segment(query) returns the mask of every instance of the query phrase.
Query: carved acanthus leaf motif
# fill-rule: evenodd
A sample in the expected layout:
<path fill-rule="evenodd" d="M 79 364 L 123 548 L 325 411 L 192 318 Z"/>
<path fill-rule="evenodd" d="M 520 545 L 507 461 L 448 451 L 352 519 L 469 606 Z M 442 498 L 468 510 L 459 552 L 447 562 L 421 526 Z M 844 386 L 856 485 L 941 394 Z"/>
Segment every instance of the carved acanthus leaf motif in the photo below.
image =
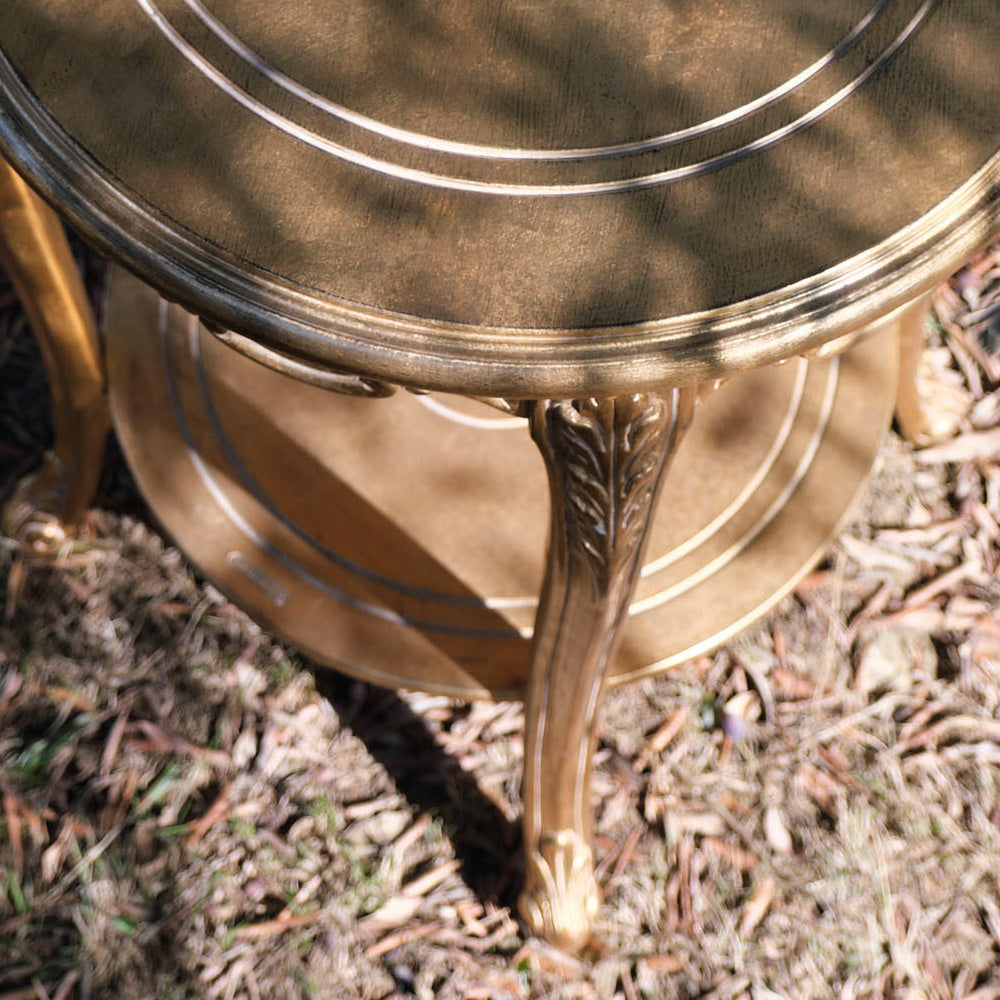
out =
<path fill-rule="evenodd" d="M 599 566 L 606 566 L 610 560 L 614 542 L 612 462 L 609 428 L 603 425 L 594 413 L 579 410 L 569 403 L 560 403 L 550 412 L 553 446 L 563 459 L 559 471 L 562 477 L 568 523 L 577 541 Z"/>
<path fill-rule="evenodd" d="M 571 550 L 584 552 L 602 585 L 614 573 L 623 553 L 632 552 L 638 536 L 646 529 L 648 505 L 656 489 L 659 467 L 663 460 L 665 439 L 674 432 L 674 422 L 665 418 L 667 401 L 653 394 L 614 399 L 551 403 L 546 414 L 546 429 L 552 451 L 559 456 L 558 466 L 565 501 L 566 527 L 571 539 Z"/>
<path fill-rule="evenodd" d="M 663 460 L 662 442 L 664 437 L 664 430 L 662 418 L 665 405 L 661 399 L 641 410 L 634 420 L 625 425 L 622 468 L 619 479 L 620 529 L 623 535 L 631 535 L 643 530 L 649 501 L 656 489 L 660 466 Z"/>

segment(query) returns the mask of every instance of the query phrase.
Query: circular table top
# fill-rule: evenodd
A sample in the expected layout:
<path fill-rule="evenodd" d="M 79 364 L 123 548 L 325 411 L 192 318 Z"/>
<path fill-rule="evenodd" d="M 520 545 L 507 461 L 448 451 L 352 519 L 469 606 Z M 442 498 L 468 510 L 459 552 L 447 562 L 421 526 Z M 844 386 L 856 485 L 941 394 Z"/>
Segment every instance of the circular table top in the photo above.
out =
<path fill-rule="evenodd" d="M 1000 229 L 1000 5 L 993 0 L 625 0 L 286 0 L 281 4 L 256 0 L 5 0 L 0 9 L 0 145 L 13 163 L 91 239 L 188 308 L 294 355 L 413 385 L 485 395 L 578 397 L 705 380 L 808 350 L 901 304 L 948 273 Z"/>

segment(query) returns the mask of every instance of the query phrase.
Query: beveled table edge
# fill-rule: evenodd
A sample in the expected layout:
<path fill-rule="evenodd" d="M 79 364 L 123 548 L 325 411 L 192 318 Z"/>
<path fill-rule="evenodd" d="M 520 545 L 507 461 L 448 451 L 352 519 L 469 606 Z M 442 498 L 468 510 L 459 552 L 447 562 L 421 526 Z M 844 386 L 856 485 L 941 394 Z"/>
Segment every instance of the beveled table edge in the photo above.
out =
<path fill-rule="evenodd" d="M 613 395 L 704 382 L 807 352 L 876 320 L 938 284 L 1000 232 L 1000 152 L 933 209 L 886 240 L 828 270 L 781 289 L 718 309 L 636 324 L 579 330 L 484 327 L 430 320 L 361 306 L 279 278 L 231 255 L 163 215 L 105 170 L 51 118 L 0 52 L 0 151 L 84 238 L 174 300 L 223 327 L 232 328 L 303 361 L 341 368 L 415 388 L 509 398 L 576 398 Z"/>

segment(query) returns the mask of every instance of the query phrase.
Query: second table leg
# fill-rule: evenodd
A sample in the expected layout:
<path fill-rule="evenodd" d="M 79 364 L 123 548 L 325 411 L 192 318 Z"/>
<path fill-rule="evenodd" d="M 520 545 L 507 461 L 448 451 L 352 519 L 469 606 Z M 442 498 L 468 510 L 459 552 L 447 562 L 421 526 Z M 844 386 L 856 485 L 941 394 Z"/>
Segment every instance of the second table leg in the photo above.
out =
<path fill-rule="evenodd" d="M 95 321 L 60 221 L 4 160 L 0 159 L 0 264 L 7 273 L 27 315 L 42 354 L 48 376 L 54 411 L 54 443 L 41 469 L 21 481 L 2 513 L 3 531 L 39 550 L 56 549 L 76 526 L 97 486 L 109 423 L 103 367 Z"/>
<path fill-rule="evenodd" d="M 590 769 L 605 673 L 617 649 L 622 625 L 641 566 L 641 557 L 662 476 L 692 416 L 698 389 L 691 388 L 611 398 L 576 401 L 542 401 L 529 404 L 532 435 L 544 457 L 549 477 L 551 520 L 546 571 L 536 623 L 526 703 L 524 783 L 525 884 L 519 905 L 530 931 L 566 949 L 577 949 L 587 943 L 600 902 L 591 844 Z"/>

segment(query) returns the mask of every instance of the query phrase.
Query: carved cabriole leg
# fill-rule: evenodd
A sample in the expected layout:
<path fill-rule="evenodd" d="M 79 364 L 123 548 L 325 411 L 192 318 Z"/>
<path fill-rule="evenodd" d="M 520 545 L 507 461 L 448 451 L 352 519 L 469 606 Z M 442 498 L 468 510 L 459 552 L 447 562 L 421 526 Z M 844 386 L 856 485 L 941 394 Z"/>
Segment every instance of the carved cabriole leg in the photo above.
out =
<path fill-rule="evenodd" d="M 94 318 L 61 225 L 52 211 L 34 194 L 6 162 L 0 159 L 0 262 L 24 308 L 46 365 L 54 412 L 54 444 L 41 469 L 21 482 L 3 510 L 3 531 L 41 551 L 57 547 L 76 524 L 96 489 L 109 422 L 103 373 Z"/>
<path fill-rule="evenodd" d="M 547 566 L 535 628 L 531 670 L 527 691 L 524 780 L 525 885 L 520 902 L 521 914 L 532 932 L 568 950 L 585 945 L 600 903 L 591 847 L 590 765 L 595 739 L 596 718 L 607 667 L 616 650 L 622 622 L 641 566 L 641 555 L 662 474 L 691 416 L 697 393 L 696 388 L 615 398 L 572 402 L 544 401 L 528 405 L 532 434 L 545 459 L 550 483 L 551 521 Z"/>

